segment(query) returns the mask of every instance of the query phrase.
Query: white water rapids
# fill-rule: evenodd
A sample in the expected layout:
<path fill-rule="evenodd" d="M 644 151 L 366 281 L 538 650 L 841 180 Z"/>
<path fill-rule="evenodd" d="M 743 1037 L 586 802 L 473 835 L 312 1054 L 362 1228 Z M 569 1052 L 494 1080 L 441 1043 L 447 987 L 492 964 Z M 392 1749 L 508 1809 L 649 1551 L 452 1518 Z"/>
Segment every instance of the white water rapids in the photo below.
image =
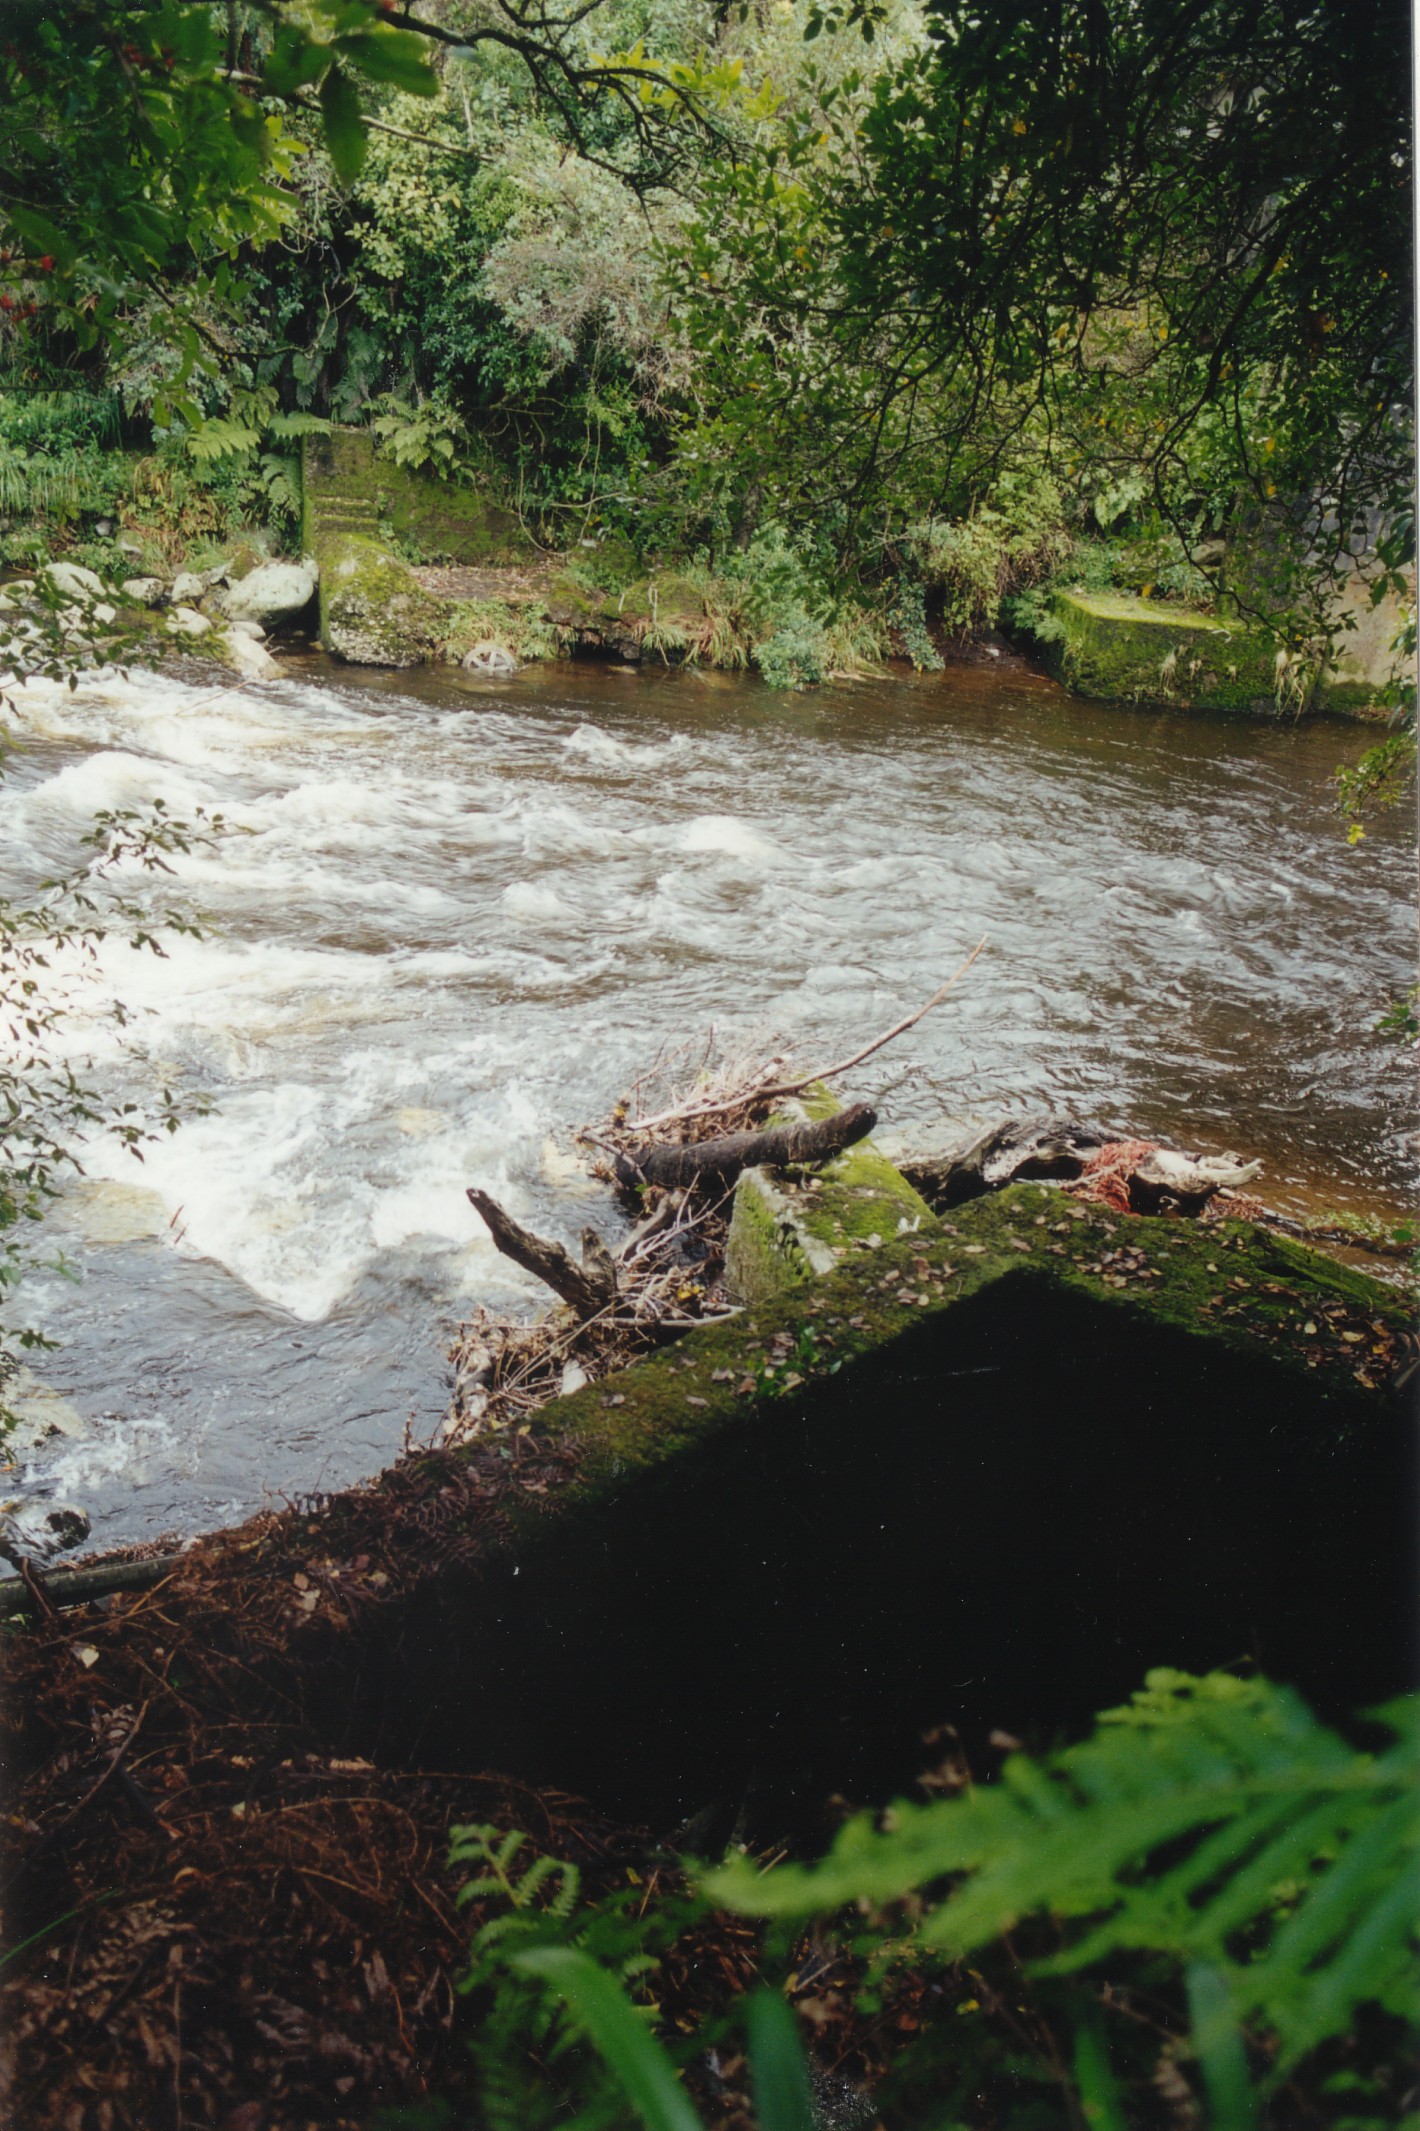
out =
<path fill-rule="evenodd" d="M 81 1501 L 105 1543 L 230 1521 L 268 1497 L 341 1485 L 391 1457 L 408 1415 L 426 1435 L 442 1413 L 446 1328 L 476 1300 L 540 1307 L 541 1296 L 497 1258 L 463 1191 L 478 1181 L 527 1221 L 570 1237 L 608 1210 L 568 1158 L 567 1128 L 602 1112 L 665 1039 L 720 1027 L 789 1040 L 804 1065 L 869 1035 L 921 1002 L 984 932 L 990 947 L 952 1001 L 852 1082 L 897 1133 L 1042 1107 L 1264 1159 L 1272 1199 L 1398 1206 L 1410 1178 L 1406 1063 L 1368 1032 L 1414 957 L 1408 841 L 1399 822 L 1347 850 L 1329 779 L 1371 736 L 1338 726 L 1287 727 L 1090 708 L 1027 672 L 971 668 L 784 699 L 747 682 L 560 666 L 475 692 L 439 677 L 359 677 L 309 657 L 259 688 L 138 673 L 25 694 L 0 807 L 4 889 L 17 895 L 75 859 L 94 811 L 162 799 L 174 816 L 220 812 L 228 831 L 159 885 L 126 876 L 124 891 L 150 900 L 180 893 L 205 914 L 202 938 L 169 937 L 163 959 L 110 943 L 63 1026 L 66 1049 L 110 1099 L 168 1086 L 211 1107 L 137 1162 L 98 1136 L 54 1225 L 76 1278 L 41 1272 L 24 1291 L 24 1314 L 61 1344 L 35 1362 L 26 1395 L 60 1427 L 26 1452 L 8 1487 Z M 132 1011 L 125 1036 L 107 1018 L 114 997 Z"/>

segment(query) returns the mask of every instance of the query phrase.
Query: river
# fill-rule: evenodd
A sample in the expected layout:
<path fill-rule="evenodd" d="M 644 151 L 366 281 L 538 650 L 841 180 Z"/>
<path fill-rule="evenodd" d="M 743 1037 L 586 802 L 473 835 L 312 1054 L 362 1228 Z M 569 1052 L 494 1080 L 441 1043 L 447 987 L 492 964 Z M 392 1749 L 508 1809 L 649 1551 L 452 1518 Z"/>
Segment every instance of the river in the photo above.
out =
<path fill-rule="evenodd" d="M 922 1002 L 984 933 L 989 947 L 950 1002 L 851 1082 L 901 1140 L 1001 1113 L 1052 1109 L 1206 1149 L 1261 1156 L 1271 1202 L 1401 1213 L 1415 1176 L 1409 1061 L 1369 1029 L 1414 962 L 1413 855 L 1403 815 L 1347 849 L 1330 778 L 1375 736 L 1365 731 L 1090 707 L 1023 667 L 969 666 L 786 697 L 731 676 L 558 664 L 496 686 L 431 674 L 363 675 L 302 654 L 280 681 L 237 689 L 207 675 L 94 677 L 72 693 L 33 683 L 15 720 L 20 746 L 0 795 L 4 888 L 13 894 L 74 861 L 95 810 L 163 800 L 174 816 L 221 813 L 227 831 L 158 883 L 128 875 L 123 890 L 153 903 L 178 892 L 203 912 L 203 937 L 166 936 L 164 958 L 109 943 L 65 1020 L 64 1046 L 110 1101 L 171 1087 L 210 1107 L 136 1160 L 100 1136 L 52 1223 L 69 1270 L 36 1272 L 23 1290 L 23 1315 L 57 1342 L 23 1380 L 27 1410 L 54 1430 L 20 1454 L 8 1491 L 83 1503 L 99 1545 L 193 1532 L 369 1474 L 443 1414 L 447 1328 L 477 1301 L 537 1309 L 543 1297 L 495 1255 L 463 1191 L 480 1182 L 527 1222 L 570 1238 L 605 1205 L 571 1160 L 568 1128 L 603 1111 L 662 1043 L 716 1026 L 734 1039 L 789 1042 L 802 1066 L 853 1045 Z"/>

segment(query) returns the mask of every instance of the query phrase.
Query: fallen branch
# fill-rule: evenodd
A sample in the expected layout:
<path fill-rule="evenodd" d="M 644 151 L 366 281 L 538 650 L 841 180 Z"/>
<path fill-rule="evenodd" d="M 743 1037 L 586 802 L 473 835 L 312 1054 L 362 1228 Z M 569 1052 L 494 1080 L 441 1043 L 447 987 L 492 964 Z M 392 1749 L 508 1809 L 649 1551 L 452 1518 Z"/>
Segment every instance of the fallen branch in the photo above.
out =
<path fill-rule="evenodd" d="M 855 1104 L 821 1121 L 789 1124 L 760 1131 L 743 1132 L 688 1145 L 646 1144 L 617 1154 L 615 1161 L 616 1180 L 624 1186 L 647 1185 L 674 1190 L 710 1180 L 728 1186 L 745 1168 L 763 1165 L 773 1167 L 821 1162 L 869 1134 L 876 1123 L 876 1112 L 867 1104 Z"/>
<path fill-rule="evenodd" d="M 46 1570 L 41 1593 L 52 1607 L 89 1600 L 127 1589 L 145 1589 L 164 1580 L 181 1558 L 179 1554 L 168 1554 L 139 1560 L 97 1565 L 86 1569 Z M 30 1609 L 35 1603 L 33 1590 L 24 1578 L 18 1577 L 0 1579 L 0 1617 Z"/>
<path fill-rule="evenodd" d="M 834 1078 L 858 1065 L 917 1024 L 944 1001 L 987 945 L 985 936 L 952 975 L 924 1005 L 847 1058 L 812 1070 L 793 1082 L 768 1083 L 740 1089 L 730 1096 L 688 1105 L 628 1121 L 623 1129 L 628 1132 L 650 1132 L 667 1124 L 700 1119 L 741 1107 L 748 1098 L 760 1103 L 797 1096 L 817 1082 Z"/>
<path fill-rule="evenodd" d="M 617 1295 L 616 1268 L 602 1240 L 590 1228 L 583 1231 L 582 1263 L 575 1261 L 561 1244 L 538 1237 L 515 1220 L 490 1195 L 475 1187 L 468 1187 L 466 1196 L 486 1223 L 497 1250 L 550 1287 L 582 1318 L 590 1318 L 612 1305 Z"/>

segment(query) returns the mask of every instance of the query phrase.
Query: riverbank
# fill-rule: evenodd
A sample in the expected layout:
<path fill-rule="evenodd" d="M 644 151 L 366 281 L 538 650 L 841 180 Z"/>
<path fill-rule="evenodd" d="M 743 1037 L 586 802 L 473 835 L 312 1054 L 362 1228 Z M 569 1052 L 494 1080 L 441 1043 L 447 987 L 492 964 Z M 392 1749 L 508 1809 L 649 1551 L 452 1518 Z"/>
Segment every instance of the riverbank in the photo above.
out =
<path fill-rule="evenodd" d="M 275 677 L 267 636 L 312 639 L 347 664 L 398 669 L 441 663 L 506 680 L 525 664 L 566 657 L 752 672 L 788 692 L 893 669 L 933 671 L 966 657 L 1028 655 L 1086 698 L 1175 710 L 1384 720 L 1414 675 L 1414 655 L 1394 648 L 1414 606 L 1413 572 L 1405 596 L 1389 590 L 1377 606 L 1361 571 L 1334 590 L 1331 653 L 1277 636 L 1224 593 L 1202 608 L 1162 592 L 1125 549 L 1044 523 L 1025 545 L 991 514 L 971 525 L 834 580 L 777 526 L 715 556 L 644 553 L 622 532 L 596 527 L 562 550 L 542 547 L 494 483 L 478 488 L 412 468 L 381 451 L 372 429 L 316 423 L 284 478 L 285 518 L 268 524 L 222 523 L 223 510 L 194 508 L 188 485 L 148 480 L 119 523 L 102 517 L 88 539 L 42 526 L 4 535 L 6 554 L 26 555 L 29 575 L 51 569 L 90 607 L 117 603 L 115 623 L 129 650 L 148 636 L 202 646 L 253 680 Z M 116 453 L 143 470 L 157 462 Z"/>
<path fill-rule="evenodd" d="M 455 1985 L 485 1905 L 460 1918 L 444 1856 L 451 1823 L 531 1830 L 530 1851 L 585 1868 L 590 1896 L 674 1904 L 685 1850 L 817 1848 L 828 1794 L 878 1800 L 919 1772 L 923 1732 L 949 1725 L 953 1759 L 987 1771 L 1006 1745 L 1075 1729 L 1160 1660 L 1196 1665 L 1245 1648 L 1336 1711 L 1402 1686 L 1406 1483 L 1392 1381 L 1414 1366 L 1410 1312 L 1384 1289 L 1246 1225 L 1123 1216 L 1023 1184 L 899 1235 L 854 1239 L 840 1266 L 543 1409 L 534 1425 L 442 1453 L 417 1453 L 368 1486 L 201 1542 L 152 1589 L 41 1617 L 6 1637 L 10 1879 L 31 1948 L 7 1982 L 11 2103 L 30 2131 L 59 2131 L 80 2093 L 155 2122 L 175 2095 L 186 2122 L 260 2105 L 263 2131 L 363 2125 L 372 2105 L 466 2092 Z M 930 1979 L 909 1968 L 883 1999 L 855 2007 L 851 1967 L 841 2003 L 813 2026 L 848 2094 L 888 2074 L 896 2037 L 937 2016 Z M 758 1933 L 709 1917 L 688 1964 L 672 1920 L 657 2001 L 690 2028 L 755 1977 Z"/>

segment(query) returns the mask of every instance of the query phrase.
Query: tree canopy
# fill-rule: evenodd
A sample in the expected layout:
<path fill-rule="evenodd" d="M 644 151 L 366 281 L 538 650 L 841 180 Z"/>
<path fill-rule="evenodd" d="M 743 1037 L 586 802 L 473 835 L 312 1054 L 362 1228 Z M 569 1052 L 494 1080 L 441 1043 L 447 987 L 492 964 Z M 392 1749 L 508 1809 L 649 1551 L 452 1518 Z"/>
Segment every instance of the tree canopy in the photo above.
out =
<path fill-rule="evenodd" d="M 927 17 L 929 48 L 825 89 L 818 112 L 784 107 L 737 164 L 717 168 L 680 266 L 699 344 L 726 387 L 716 415 L 724 438 L 812 436 L 799 476 L 818 500 L 870 511 L 908 463 L 930 460 L 924 503 L 960 509 L 1000 468 L 1045 454 L 1098 497 L 1102 524 L 1144 491 L 1195 546 L 1242 510 L 1263 523 L 1283 519 L 1332 558 L 1378 534 L 1392 566 L 1411 556 L 1412 252 L 1406 11 L 1325 0 L 1054 0 L 975 7 L 967 0 L 940 0 Z"/>

